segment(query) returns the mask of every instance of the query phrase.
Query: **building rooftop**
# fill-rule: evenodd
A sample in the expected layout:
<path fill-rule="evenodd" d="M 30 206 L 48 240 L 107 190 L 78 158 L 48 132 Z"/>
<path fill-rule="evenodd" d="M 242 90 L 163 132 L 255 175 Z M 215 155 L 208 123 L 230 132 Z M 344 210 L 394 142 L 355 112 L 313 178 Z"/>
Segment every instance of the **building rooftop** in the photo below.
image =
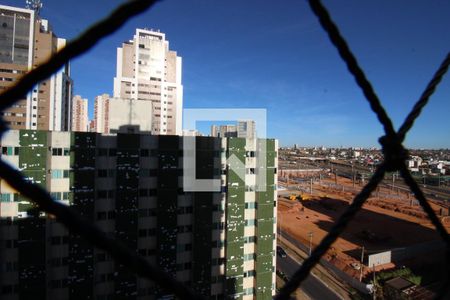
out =
<path fill-rule="evenodd" d="M 404 290 L 412 286 L 414 286 L 414 283 L 410 282 L 410 281 L 405 279 L 401 277 L 397 277 L 386 281 L 386 283 L 385 284 L 390 286 L 395 289 L 400 290 Z"/>

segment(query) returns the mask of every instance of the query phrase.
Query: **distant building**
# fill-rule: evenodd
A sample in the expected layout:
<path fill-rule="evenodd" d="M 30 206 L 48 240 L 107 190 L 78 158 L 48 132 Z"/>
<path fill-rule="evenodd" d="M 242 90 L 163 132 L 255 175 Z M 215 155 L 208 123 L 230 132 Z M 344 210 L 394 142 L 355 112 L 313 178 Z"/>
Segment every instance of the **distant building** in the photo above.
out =
<path fill-rule="evenodd" d="M 411 156 L 406 162 L 407 165 L 410 170 L 410 171 L 415 172 L 419 172 L 419 168 L 421 167 L 423 160 L 421 157 L 417 156 Z"/>
<path fill-rule="evenodd" d="M 218 137 L 218 135 L 219 129 L 217 125 L 212 125 L 210 131 L 211 129 L 210 136 L 213 137 Z"/>
<path fill-rule="evenodd" d="M 182 135 L 182 127 L 183 87 L 181 82 L 182 60 L 175 51 L 169 50 L 169 42 L 165 39 L 165 34 L 155 30 L 137 29 L 133 39 L 123 43 L 121 47 L 117 49 L 117 67 L 116 76 L 114 79 L 114 98 L 141 100 L 145 100 L 152 103 L 153 112 L 147 111 L 148 115 L 153 121 L 152 134 L 174 135 Z"/>
<path fill-rule="evenodd" d="M 233 137 L 248 138 L 252 139 L 256 138 L 255 122 L 251 120 L 241 120 L 236 122 L 238 123 L 235 125 L 227 124 L 229 125 L 211 125 L 211 136 L 216 137 Z"/>
<path fill-rule="evenodd" d="M 0 43 L 1 47 L 0 56 L 0 91 L 16 83 L 21 76 L 45 61 L 65 45 L 66 41 L 56 37 L 48 21 L 42 18 L 33 10 L 0 5 Z M 70 77 L 70 64 L 68 63 L 55 74 L 37 84 L 26 96 L 4 111 L 0 113 L 8 126 L 13 129 L 31 129 L 65 131 L 71 130 L 71 111 L 72 87 L 73 83 Z"/>
<path fill-rule="evenodd" d="M 108 94 L 104 94 L 96 97 L 94 107 L 95 132 L 107 134 L 118 132 L 121 127 L 134 131 L 137 130 L 148 133 L 152 132 L 153 118 L 152 113 L 153 109 L 151 101 L 130 99 L 112 98 L 110 99 Z"/>
<path fill-rule="evenodd" d="M 89 130 L 87 131 L 91 132 L 95 132 L 95 119 L 93 119 L 89 121 Z"/>
<path fill-rule="evenodd" d="M 243 120 L 237 122 L 237 137 L 244 138 L 252 138 L 250 139 L 256 138 L 256 134 L 255 121 L 249 120 Z"/>
<path fill-rule="evenodd" d="M 236 125 L 212 125 L 211 128 L 211 136 L 214 137 L 237 137 L 237 129 Z"/>
<path fill-rule="evenodd" d="M 431 174 L 438 174 L 445 175 L 446 173 L 445 166 L 444 162 L 440 161 L 439 161 L 429 165 Z"/>
<path fill-rule="evenodd" d="M 202 133 L 197 130 L 183 130 L 183 136 L 202 136 Z"/>
<path fill-rule="evenodd" d="M 73 98 L 72 102 L 73 106 L 72 113 L 72 131 L 85 132 L 89 131 L 88 130 L 88 100 L 84 99 L 80 96 L 76 94 Z"/>
<path fill-rule="evenodd" d="M 435 299 L 436 295 L 435 293 L 423 287 L 419 286 L 408 280 L 402 277 L 396 277 L 385 281 L 383 288 L 383 295 L 386 299 L 399 300 L 410 300 L 415 299 L 428 300 Z"/>
<path fill-rule="evenodd" d="M 158 135 L 120 133 L 113 135 L 78 132 L 52 132 L 28 130 L 10 130 L 1 139 L 2 159 L 21 170 L 28 179 L 48 189 L 55 200 L 71 206 L 85 218 L 141 255 L 154 265 L 164 270 L 208 299 L 271 299 L 275 293 L 276 233 L 277 197 L 276 193 L 277 171 L 277 140 L 265 139 L 267 150 L 265 169 L 257 164 L 255 154 L 258 144 L 254 139 L 196 137 L 197 177 L 221 179 L 221 190 L 216 192 L 185 192 L 183 188 L 183 137 Z M 112 260 L 109 255 L 68 230 L 51 216 L 38 211 L 32 203 L 0 179 L 0 255 L 4 266 L 0 270 L 0 283 L 3 299 L 158 299 L 172 297 L 148 280 L 140 278 Z M 265 174 L 265 192 L 254 191 L 259 174 Z M 235 157 L 244 164 L 236 166 L 233 172 L 227 162 L 229 157 Z M 243 178 L 236 175 L 236 168 L 242 170 Z"/>
<path fill-rule="evenodd" d="M 115 133 L 119 131 L 121 127 L 128 127 L 128 132 L 130 132 L 129 130 L 137 130 L 141 132 L 152 133 L 153 110 L 151 101 L 128 99 L 118 99 L 114 98 L 109 100 L 108 113 L 108 123 L 109 133 Z"/>
<path fill-rule="evenodd" d="M 109 133 L 109 102 L 110 96 L 107 94 L 104 94 L 100 95 L 95 98 L 94 109 L 94 123 L 95 127 L 94 131 L 98 133 Z"/>

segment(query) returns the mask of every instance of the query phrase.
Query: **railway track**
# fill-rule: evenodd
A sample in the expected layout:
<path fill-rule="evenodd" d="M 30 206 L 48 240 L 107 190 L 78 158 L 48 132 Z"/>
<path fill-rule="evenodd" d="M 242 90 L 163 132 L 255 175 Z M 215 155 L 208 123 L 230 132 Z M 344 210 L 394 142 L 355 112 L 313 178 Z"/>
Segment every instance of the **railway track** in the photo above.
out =
<path fill-rule="evenodd" d="M 362 166 L 359 164 L 352 165 L 342 161 L 336 161 L 322 162 L 318 161 L 314 162 L 306 162 L 302 161 L 301 165 L 305 167 L 314 168 L 321 168 L 337 174 L 337 176 L 353 179 L 353 176 L 356 176 L 355 179 L 362 180 L 362 179 L 367 180 L 372 175 L 373 171 L 371 167 Z M 422 190 L 427 197 L 434 200 L 448 204 L 450 201 L 450 187 L 446 187 L 446 188 L 434 186 L 421 182 L 417 180 Z M 409 192 L 409 189 L 400 177 L 395 177 L 393 182 L 392 177 L 397 175 L 387 175 L 388 177 L 384 179 L 382 183 L 383 187 L 394 189 L 398 189 L 404 192 Z"/>

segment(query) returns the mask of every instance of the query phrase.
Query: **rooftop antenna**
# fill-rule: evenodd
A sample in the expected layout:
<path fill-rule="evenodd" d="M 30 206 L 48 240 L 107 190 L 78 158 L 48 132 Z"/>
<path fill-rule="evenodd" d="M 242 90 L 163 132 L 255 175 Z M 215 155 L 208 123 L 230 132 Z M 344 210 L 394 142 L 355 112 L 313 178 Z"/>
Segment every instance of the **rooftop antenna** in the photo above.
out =
<path fill-rule="evenodd" d="M 41 0 L 26 0 L 26 8 L 31 9 L 35 11 L 36 15 L 39 15 L 40 11 L 43 6 L 43 2 L 42 4 Z"/>

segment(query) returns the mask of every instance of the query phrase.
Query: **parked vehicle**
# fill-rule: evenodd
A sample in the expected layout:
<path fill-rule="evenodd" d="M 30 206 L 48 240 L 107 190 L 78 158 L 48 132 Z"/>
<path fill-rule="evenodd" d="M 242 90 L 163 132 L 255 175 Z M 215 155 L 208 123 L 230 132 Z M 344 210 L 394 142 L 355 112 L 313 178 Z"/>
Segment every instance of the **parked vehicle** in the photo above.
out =
<path fill-rule="evenodd" d="M 277 246 L 277 253 L 281 258 L 285 258 L 287 255 L 283 248 L 279 246 Z"/>

